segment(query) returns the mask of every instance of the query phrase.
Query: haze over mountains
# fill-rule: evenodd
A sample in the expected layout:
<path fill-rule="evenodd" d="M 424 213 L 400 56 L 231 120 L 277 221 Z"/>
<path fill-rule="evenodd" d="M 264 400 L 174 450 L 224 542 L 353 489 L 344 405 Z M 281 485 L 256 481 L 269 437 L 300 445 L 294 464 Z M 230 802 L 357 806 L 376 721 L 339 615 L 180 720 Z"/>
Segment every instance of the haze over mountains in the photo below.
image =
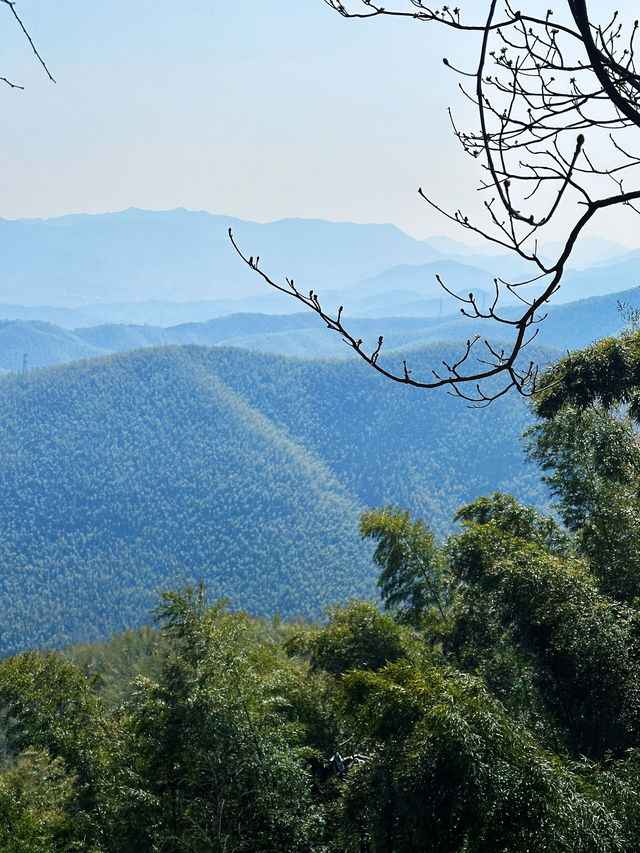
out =
<path fill-rule="evenodd" d="M 0 371 L 18 371 L 139 348 L 173 344 L 198 344 L 210 346 L 231 346 L 261 352 L 312 358 L 353 358 L 353 354 L 339 335 L 329 333 L 317 316 L 308 312 L 287 315 L 238 314 L 166 327 L 160 325 L 110 324 L 71 329 L 38 320 L 0 320 Z M 539 328 L 538 343 L 558 349 L 558 357 L 566 350 L 585 346 L 599 337 L 617 333 L 626 322 L 619 308 L 620 302 L 634 309 L 640 309 L 640 289 L 635 288 L 625 292 L 587 299 L 550 308 L 548 316 Z M 411 350 L 444 341 L 462 341 L 476 333 L 504 340 L 505 328 L 483 321 L 473 322 L 458 315 L 446 315 L 439 318 L 423 317 L 356 318 L 349 325 L 372 349 L 380 333 L 384 334 L 384 351 Z"/>
<path fill-rule="evenodd" d="M 342 303 L 350 316 L 437 316 L 457 312 L 459 306 L 443 293 L 436 280 L 436 272 L 453 291 L 493 294 L 493 277 L 530 277 L 530 271 L 511 255 L 498 255 L 441 238 L 417 241 L 391 225 L 364 225 L 292 219 L 258 225 L 228 217 L 184 210 L 148 211 L 133 209 L 110 214 L 68 216 L 46 220 L 0 220 L 0 249 L 3 259 L 0 275 L 0 318 L 45 320 L 71 328 L 113 321 L 170 325 L 234 313 L 295 313 L 300 307 L 294 300 L 270 290 L 237 256 L 226 234 L 229 226 L 246 255 L 260 255 L 262 267 L 280 281 L 293 276 L 302 288 L 317 291 L 330 308 Z M 557 303 L 628 289 L 640 284 L 640 252 L 590 237 L 577 245 L 565 283 L 555 299 Z"/>
<path fill-rule="evenodd" d="M 1 301 L 15 301 L 35 305 L 44 300 L 49 304 L 71 306 L 109 301 L 235 299 L 263 294 L 264 286 L 239 259 L 228 238 L 227 231 L 230 226 L 249 255 L 261 252 L 275 268 L 290 276 L 305 276 L 310 288 L 336 289 L 378 273 L 399 262 L 422 264 L 442 256 L 428 244 L 414 240 L 391 225 L 364 226 L 312 220 L 287 220 L 261 225 L 227 217 L 183 210 L 154 212 L 133 209 L 116 213 L 91 216 L 76 215 L 46 220 L 0 221 L 0 247 L 3 257 Z"/>

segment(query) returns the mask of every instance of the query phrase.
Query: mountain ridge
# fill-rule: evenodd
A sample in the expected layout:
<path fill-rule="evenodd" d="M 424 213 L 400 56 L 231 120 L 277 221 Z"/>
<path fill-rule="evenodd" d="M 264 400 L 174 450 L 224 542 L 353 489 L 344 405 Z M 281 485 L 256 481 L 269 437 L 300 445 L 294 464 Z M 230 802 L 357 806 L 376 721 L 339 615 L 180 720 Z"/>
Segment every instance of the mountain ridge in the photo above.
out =
<path fill-rule="evenodd" d="M 303 287 L 320 293 L 323 298 L 341 300 L 344 289 L 385 273 L 393 284 L 389 271 L 398 267 L 459 263 L 470 267 L 467 291 L 477 289 L 478 282 L 497 275 L 509 279 L 529 276 L 520 259 L 511 255 L 487 255 L 482 249 L 452 258 L 441 252 L 439 238 L 416 240 L 390 224 L 362 224 L 314 219 L 281 219 L 274 222 L 257 223 L 203 211 L 147 211 L 135 208 L 107 214 L 71 214 L 60 219 L 0 220 L 0 249 L 4 258 L 0 274 L 0 304 L 28 302 L 30 308 L 41 304 L 78 309 L 113 302 L 141 302 L 152 299 L 171 301 L 219 301 L 218 313 L 241 310 L 287 311 L 286 300 L 265 288 L 264 282 L 239 259 L 228 238 L 227 230 L 230 226 L 245 255 L 261 255 L 263 268 L 276 278 L 294 277 Z M 622 254 L 640 269 L 640 260 L 629 258 L 628 247 L 620 247 Z M 577 274 L 580 286 L 586 286 L 585 271 Z M 464 251 L 464 245 L 453 242 L 448 249 Z M 603 288 L 596 269 L 593 286 Z M 605 250 L 593 248 L 593 258 Z"/>
<path fill-rule="evenodd" d="M 355 357 L 340 337 L 329 332 L 312 312 L 280 315 L 250 314 L 229 315 L 200 322 L 189 322 L 167 327 L 135 324 L 106 324 L 69 330 L 44 321 L 0 321 L 0 370 L 21 371 L 26 354 L 28 368 L 60 363 L 78 358 L 88 358 L 133 348 L 190 343 L 211 346 L 233 346 L 260 352 L 272 352 L 308 358 L 347 358 Z M 539 343 L 562 350 L 584 347 L 599 337 L 617 333 L 626 324 L 618 308 L 618 302 L 640 309 L 640 289 L 634 288 L 622 292 L 548 307 L 548 317 L 539 326 Z M 379 335 L 384 334 L 384 351 L 411 350 L 440 341 L 464 340 L 476 333 L 498 339 L 504 334 L 499 324 L 462 318 L 458 313 L 435 318 L 423 317 L 347 318 L 348 324 L 365 343 L 374 345 Z M 515 316 L 513 309 L 505 309 L 506 316 Z"/>

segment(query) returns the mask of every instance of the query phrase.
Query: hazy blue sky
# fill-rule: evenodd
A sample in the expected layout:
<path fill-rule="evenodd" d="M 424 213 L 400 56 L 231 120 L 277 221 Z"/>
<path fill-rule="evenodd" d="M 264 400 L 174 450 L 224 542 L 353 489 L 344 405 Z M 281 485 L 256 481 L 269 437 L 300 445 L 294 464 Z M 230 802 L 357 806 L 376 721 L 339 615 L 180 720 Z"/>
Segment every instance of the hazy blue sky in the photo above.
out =
<path fill-rule="evenodd" d="M 112 0 L 108 3 L 83 0 L 19 0 L 17 7 L 58 82 L 49 85 L 5 9 L 0 8 L 3 46 L 1 73 L 26 86 L 25 92 L 1 88 L 3 166 L 0 176 L 0 216 L 11 218 L 115 210 L 131 206 L 160 209 L 181 206 L 257 220 L 299 216 L 370 222 L 392 222 L 418 237 L 453 232 L 417 198 L 417 186 L 429 187 L 435 197 L 461 204 L 475 191 L 476 166 L 457 150 L 446 116 L 447 103 L 463 111 L 455 76 L 441 65 L 442 55 L 471 56 L 469 43 L 445 44 L 442 32 L 416 21 L 346 21 L 319 0 L 192 0 L 178 4 L 160 0 Z M 618 236 L 631 244 L 638 226 L 618 226 Z"/>

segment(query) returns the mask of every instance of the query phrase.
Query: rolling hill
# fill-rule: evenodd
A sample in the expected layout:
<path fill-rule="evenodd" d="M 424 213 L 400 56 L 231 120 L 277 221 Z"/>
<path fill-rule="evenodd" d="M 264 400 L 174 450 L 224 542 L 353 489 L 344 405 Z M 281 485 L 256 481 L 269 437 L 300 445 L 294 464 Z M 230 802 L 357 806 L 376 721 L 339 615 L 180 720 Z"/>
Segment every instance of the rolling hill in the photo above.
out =
<path fill-rule="evenodd" d="M 157 588 L 174 584 L 177 577 L 205 578 L 213 596 L 226 596 L 255 614 L 319 615 L 330 602 L 374 594 L 375 570 L 357 532 L 358 515 L 367 506 L 397 503 L 423 515 L 441 533 L 449 527 L 454 509 L 481 493 L 502 489 L 539 504 L 546 500 L 534 469 L 524 466 L 517 436 L 530 420 L 523 400 L 512 396 L 483 411 L 470 410 L 445 394 L 423 395 L 385 381 L 355 362 L 308 361 L 231 349 L 188 346 L 141 350 L 0 378 L 0 470 L 1 506 L 0 649 L 5 652 L 27 647 L 96 639 L 145 622 Z M 438 348 L 412 354 L 414 366 L 449 354 Z"/>
<path fill-rule="evenodd" d="M 70 330 L 42 321 L 0 321 L 0 370 L 21 371 L 26 353 L 28 368 L 45 366 L 137 348 L 174 344 L 200 344 L 208 346 L 233 346 L 265 353 L 270 352 L 309 358 L 348 358 L 352 355 L 339 336 L 328 332 L 316 315 L 308 313 L 279 315 L 249 314 L 231 315 L 201 322 L 184 323 L 170 327 L 134 324 L 107 324 Z M 549 307 L 548 316 L 539 327 L 538 343 L 564 351 L 585 346 L 599 337 L 616 333 L 626 323 L 617 306 L 620 302 L 640 309 L 640 288 Z M 385 351 L 413 349 L 444 341 L 462 340 L 476 333 L 502 336 L 502 329 L 485 321 L 473 322 L 455 314 L 438 318 L 418 317 L 356 318 L 348 322 L 358 336 L 373 346 L 379 334 L 384 333 Z"/>
<path fill-rule="evenodd" d="M 27 379 L 6 380 L 1 388 L 0 432 L 3 444 L 0 480 L 2 491 L 2 623 L 0 645 L 5 652 L 19 645 L 60 644 L 80 636 L 98 637 L 145 619 L 157 587 L 171 585 L 178 576 L 207 578 L 212 590 L 258 612 L 315 613 L 340 594 L 372 595 L 374 573 L 356 532 L 360 507 L 320 460 L 299 446 L 188 353 L 177 349 L 135 353 L 31 374 Z"/>

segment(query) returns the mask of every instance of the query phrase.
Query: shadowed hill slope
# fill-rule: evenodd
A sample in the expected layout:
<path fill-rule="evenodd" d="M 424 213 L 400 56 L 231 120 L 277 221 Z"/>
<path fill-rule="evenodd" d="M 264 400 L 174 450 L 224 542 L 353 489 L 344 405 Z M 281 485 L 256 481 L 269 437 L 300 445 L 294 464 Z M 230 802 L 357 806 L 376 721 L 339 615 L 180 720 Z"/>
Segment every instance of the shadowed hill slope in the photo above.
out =
<path fill-rule="evenodd" d="M 323 465 L 188 354 L 176 349 L 134 353 L 5 379 L 0 385 L 1 488 L 2 492 L 0 559 L 4 568 L 0 582 L 2 650 L 102 636 L 146 620 L 155 589 L 174 583 L 176 576 L 205 577 L 213 592 L 258 613 L 317 614 L 330 602 L 348 595 L 372 596 L 374 572 L 356 531 L 360 507 Z"/>
<path fill-rule="evenodd" d="M 478 412 L 444 394 L 426 394 L 387 382 L 358 362 L 306 361 L 233 349 L 184 346 L 141 350 L 5 377 L 0 382 L 0 472 L 1 506 L 0 648 L 5 652 L 25 646 L 94 639 L 144 622 L 156 588 L 174 584 L 177 576 L 205 579 L 214 596 L 224 596 L 255 614 L 318 615 L 329 602 L 374 594 L 375 572 L 356 528 L 364 507 L 393 503 L 411 508 L 441 532 L 447 530 L 456 507 L 482 493 L 502 488 L 538 505 L 546 500 L 535 471 L 523 464 L 518 437 L 530 419 L 523 400 L 512 396 Z M 418 370 L 450 353 L 434 347 L 411 354 L 412 364 Z"/>

